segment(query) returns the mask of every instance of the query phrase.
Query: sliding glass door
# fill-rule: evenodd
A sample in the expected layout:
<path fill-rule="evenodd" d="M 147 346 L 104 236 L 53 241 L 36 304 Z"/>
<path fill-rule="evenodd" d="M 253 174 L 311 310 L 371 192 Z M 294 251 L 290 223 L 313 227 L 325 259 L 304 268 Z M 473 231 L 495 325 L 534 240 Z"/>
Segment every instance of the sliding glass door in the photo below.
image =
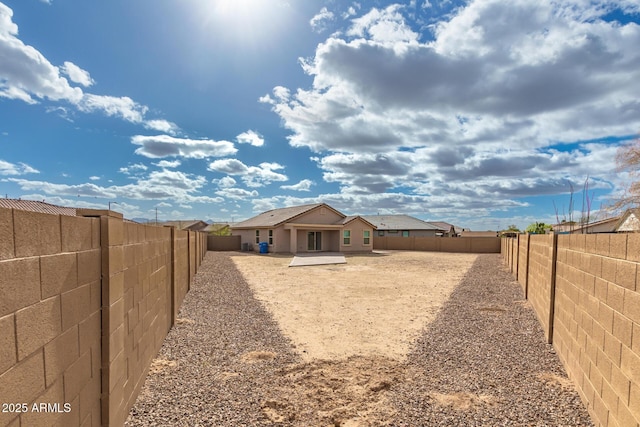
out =
<path fill-rule="evenodd" d="M 308 242 L 307 249 L 310 251 L 318 251 L 322 250 L 321 236 L 321 232 L 316 232 L 310 231 L 307 236 L 308 238 Z"/>

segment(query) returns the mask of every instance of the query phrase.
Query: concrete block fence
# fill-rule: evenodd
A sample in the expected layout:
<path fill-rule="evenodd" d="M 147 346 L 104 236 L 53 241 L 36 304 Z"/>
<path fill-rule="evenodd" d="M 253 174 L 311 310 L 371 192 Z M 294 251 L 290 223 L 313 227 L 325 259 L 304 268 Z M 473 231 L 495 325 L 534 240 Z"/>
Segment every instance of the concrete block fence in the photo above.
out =
<path fill-rule="evenodd" d="M 599 426 L 640 426 L 640 234 L 552 235 L 521 235 L 516 239 L 502 239 L 501 252 L 505 263 L 521 285 L 544 328 L 547 340 L 555 349 L 577 389 L 595 424 Z"/>
<path fill-rule="evenodd" d="M 172 325 L 193 277 L 206 252 L 206 234 L 128 222 L 114 211 L 78 210 L 77 216 L 53 215 L 0 208 L 0 405 L 0 426 L 122 426 L 143 384 L 151 362 Z"/>

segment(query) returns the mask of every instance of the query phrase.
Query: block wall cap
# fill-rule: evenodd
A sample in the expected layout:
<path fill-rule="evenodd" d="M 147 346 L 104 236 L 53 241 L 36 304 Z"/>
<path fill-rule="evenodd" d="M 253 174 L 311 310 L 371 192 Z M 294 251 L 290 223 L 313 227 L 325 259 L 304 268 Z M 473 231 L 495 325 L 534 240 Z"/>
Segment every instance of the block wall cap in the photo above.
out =
<path fill-rule="evenodd" d="M 94 217 L 107 216 L 116 218 L 123 219 L 123 214 L 121 213 L 109 210 L 89 209 L 76 209 L 76 216 L 90 217 Z"/>

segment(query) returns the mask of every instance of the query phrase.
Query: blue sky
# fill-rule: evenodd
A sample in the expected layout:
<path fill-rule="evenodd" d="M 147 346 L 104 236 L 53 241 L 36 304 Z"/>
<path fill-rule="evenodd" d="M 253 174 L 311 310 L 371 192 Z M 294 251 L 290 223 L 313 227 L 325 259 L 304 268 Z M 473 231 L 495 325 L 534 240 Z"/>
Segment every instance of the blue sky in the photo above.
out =
<path fill-rule="evenodd" d="M 169 219 L 241 220 L 271 208 L 324 201 L 346 214 L 406 213 L 427 220 L 440 220 L 477 230 L 505 228 L 511 223 L 523 227 L 534 221 L 555 222 L 555 212 L 569 219 L 569 193 L 574 186 L 574 217 L 581 215 L 584 181 L 588 178 L 593 213 L 621 192 L 629 176 L 614 172 L 617 146 L 635 138 L 640 130 L 640 8 L 638 1 L 528 0 L 439 1 L 179 0 L 111 0 L 103 3 L 74 0 L 0 0 L 0 194 L 4 197 L 44 200 L 54 204 L 105 209 L 109 204 L 129 218 L 152 218 Z"/>

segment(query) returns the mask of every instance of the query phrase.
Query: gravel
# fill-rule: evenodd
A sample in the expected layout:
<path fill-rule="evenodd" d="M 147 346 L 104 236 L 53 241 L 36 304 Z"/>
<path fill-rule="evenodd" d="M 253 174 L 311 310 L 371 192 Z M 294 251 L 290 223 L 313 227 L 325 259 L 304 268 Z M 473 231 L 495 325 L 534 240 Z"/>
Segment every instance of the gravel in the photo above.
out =
<path fill-rule="evenodd" d="M 371 357 L 352 357 L 347 360 L 303 362 L 292 343 L 283 335 L 271 316 L 256 299 L 227 253 L 208 252 L 181 308 L 175 327 L 168 334 L 126 423 L 130 426 L 347 426 L 474 426 L 478 425 L 591 426 L 589 416 L 551 346 L 545 343 L 542 330 L 520 287 L 503 267 L 499 254 L 480 255 L 433 322 L 424 331 L 405 361 Z"/>

